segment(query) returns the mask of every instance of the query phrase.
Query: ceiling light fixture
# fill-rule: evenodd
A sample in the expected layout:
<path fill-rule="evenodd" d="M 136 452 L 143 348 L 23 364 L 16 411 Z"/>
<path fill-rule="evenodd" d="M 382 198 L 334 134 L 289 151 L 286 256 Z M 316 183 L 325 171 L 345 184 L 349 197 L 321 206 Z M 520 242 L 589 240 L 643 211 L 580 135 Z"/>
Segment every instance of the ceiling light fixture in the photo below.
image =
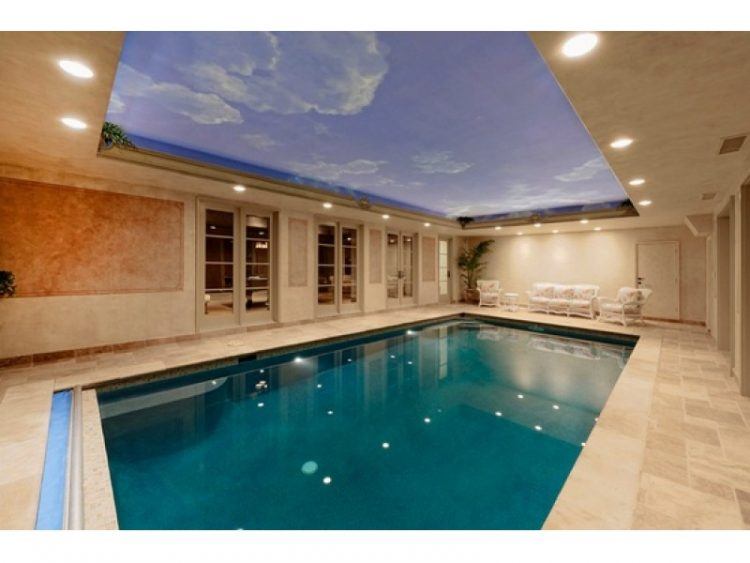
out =
<path fill-rule="evenodd" d="M 551 232 L 554 234 L 560 233 L 559 232 L 559 230 L 557 229 L 555 229 Z"/>
<path fill-rule="evenodd" d="M 333 204 L 329 202 L 325 202 L 321 205 L 326 209 L 331 209 L 333 206 Z"/>
<path fill-rule="evenodd" d="M 602 229 L 602 227 L 596 227 L 595 226 L 594 231 L 601 231 Z"/>
<path fill-rule="evenodd" d="M 586 224 L 590 221 L 586 218 L 580 219 L 580 224 Z"/>
<path fill-rule="evenodd" d="M 425 222 L 424 225 L 424 227 L 430 227 L 431 225 L 431 223 L 427 222 Z"/>
<path fill-rule="evenodd" d="M 517 232 L 516 235 L 518 236 L 522 236 L 523 234 L 523 232 Z"/>
<path fill-rule="evenodd" d="M 493 228 L 497 231 L 502 230 L 502 226 L 496 226 Z"/>
<path fill-rule="evenodd" d="M 610 143 L 610 147 L 617 149 L 625 148 L 629 146 L 633 143 L 633 139 L 625 137 L 617 139 Z"/>
<path fill-rule="evenodd" d="M 565 56 L 570 58 L 574 58 L 582 56 L 588 53 L 595 48 L 598 43 L 598 36 L 593 33 L 587 32 L 578 34 L 570 38 L 563 44 L 562 51 Z"/>
<path fill-rule="evenodd" d="M 536 228 L 540 228 L 542 225 L 541 223 L 537 222 L 536 224 L 535 222 L 533 226 Z"/>
<path fill-rule="evenodd" d="M 87 124 L 83 121 L 79 119 L 71 117 L 63 117 L 60 121 L 69 128 L 78 130 L 82 130 L 87 128 Z"/>
<path fill-rule="evenodd" d="M 241 193 L 246 191 L 246 187 L 242 185 L 236 184 L 238 185 L 233 186 L 233 190 L 238 193 Z"/>
<path fill-rule="evenodd" d="M 653 201 L 647 199 L 639 201 L 639 205 L 644 206 L 649 206 L 653 203 L 651 202 Z"/>
<path fill-rule="evenodd" d="M 58 65 L 62 70 L 71 75 L 80 78 L 88 79 L 93 77 L 94 73 L 89 67 L 82 63 L 77 61 L 66 59 L 58 60 Z"/>
<path fill-rule="evenodd" d="M 644 184 L 645 183 L 645 179 L 641 178 L 634 178 L 628 182 L 629 185 L 634 186 L 640 186 Z"/>
<path fill-rule="evenodd" d="M 383 214 L 382 217 L 383 219 L 388 220 L 390 217 L 391 216 L 387 214 Z"/>

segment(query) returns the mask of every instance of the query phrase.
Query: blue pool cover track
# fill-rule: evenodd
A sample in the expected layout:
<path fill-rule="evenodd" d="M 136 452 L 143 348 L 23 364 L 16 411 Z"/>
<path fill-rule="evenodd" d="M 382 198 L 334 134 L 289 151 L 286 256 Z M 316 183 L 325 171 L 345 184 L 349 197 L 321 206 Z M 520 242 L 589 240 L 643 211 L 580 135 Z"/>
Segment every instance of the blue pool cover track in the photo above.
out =
<path fill-rule="evenodd" d="M 68 390 L 53 394 L 49 429 L 40 497 L 35 528 L 43 530 L 58 530 L 63 528 L 64 523 L 67 464 L 72 398 L 72 391 Z"/>

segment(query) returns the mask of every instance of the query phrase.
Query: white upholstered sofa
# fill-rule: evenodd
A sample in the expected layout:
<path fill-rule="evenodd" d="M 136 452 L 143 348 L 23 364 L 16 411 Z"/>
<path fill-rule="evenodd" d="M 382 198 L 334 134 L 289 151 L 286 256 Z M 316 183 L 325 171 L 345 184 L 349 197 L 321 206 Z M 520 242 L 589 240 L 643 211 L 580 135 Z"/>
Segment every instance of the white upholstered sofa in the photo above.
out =
<path fill-rule="evenodd" d="M 566 285 L 542 282 L 533 284 L 532 289 L 527 291 L 528 299 L 528 311 L 542 311 L 540 312 L 580 316 L 592 319 L 595 317 L 595 304 L 599 291 L 599 287 L 595 285 L 585 284 Z"/>

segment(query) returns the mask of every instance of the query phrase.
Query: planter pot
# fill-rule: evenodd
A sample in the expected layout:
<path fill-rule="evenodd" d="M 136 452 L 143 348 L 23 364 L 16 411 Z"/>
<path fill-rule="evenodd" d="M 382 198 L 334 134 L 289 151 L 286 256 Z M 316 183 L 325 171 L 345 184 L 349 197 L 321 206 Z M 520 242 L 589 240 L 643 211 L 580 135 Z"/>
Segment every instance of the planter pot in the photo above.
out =
<path fill-rule="evenodd" d="M 477 304 L 479 301 L 479 289 L 464 289 L 464 301 L 468 303 Z"/>

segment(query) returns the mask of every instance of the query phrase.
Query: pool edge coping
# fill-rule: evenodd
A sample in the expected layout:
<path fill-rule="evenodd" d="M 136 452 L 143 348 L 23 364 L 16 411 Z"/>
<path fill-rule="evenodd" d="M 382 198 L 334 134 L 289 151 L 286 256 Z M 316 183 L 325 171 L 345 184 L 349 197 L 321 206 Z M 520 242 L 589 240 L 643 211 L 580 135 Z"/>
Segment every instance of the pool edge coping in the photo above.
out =
<path fill-rule="evenodd" d="M 582 452 L 571 470 L 540 530 L 563 529 L 629 529 L 633 519 L 645 444 L 646 427 L 661 346 L 661 337 L 607 329 L 621 328 L 615 325 L 600 330 L 569 326 L 552 322 L 548 323 L 460 310 L 454 313 L 441 314 L 425 319 L 398 323 L 377 328 L 279 346 L 202 362 L 196 362 L 162 370 L 121 377 L 84 386 L 84 397 L 93 397 L 94 407 L 84 408 L 83 415 L 84 437 L 101 437 L 90 452 L 84 444 L 84 469 L 93 463 L 98 465 L 99 493 L 94 499 L 85 494 L 86 483 L 90 479 L 84 479 L 84 521 L 88 512 L 115 514 L 108 520 L 104 519 L 107 524 L 91 527 L 86 521 L 83 529 L 118 529 L 115 501 L 96 392 L 98 388 L 118 383 L 137 384 L 139 379 L 151 376 L 155 379 L 176 369 L 188 369 L 217 362 L 273 352 L 280 355 L 314 347 L 440 321 L 470 318 L 489 321 L 500 320 L 547 326 L 558 329 L 573 329 L 585 333 L 635 339 L 634 347 L 606 402 Z M 615 489 L 617 499 L 612 498 L 610 485 L 605 485 L 604 490 L 609 493 L 592 500 L 593 494 L 580 495 L 576 488 L 587 472 L 596 471 L 595 461 L 603 450 L 617 451 L 619 444 L 606 434 L 613 431 L 618 435 L 615 411 L 622 408 L 620 399 L 612 400 L 616 393 L 627 392 L 627 383 L 623 386 L 622 381 L 640 380 L 634 360 L 650 362 L 646 348 L 655 341 L 659 343 L 648 390 L 641 390 L 648 395 L 647 406 L 644 412 L 642 433 L 637 457 L 627 454 L 635 471 L 634 482 L 627 482 L 625 490 Z M 614 523 L 601 511 L 590 512 L 589 504 L 599 498 L 604 498 L 615 507 L 625 502 L 625 507 L 620 509 Z M 91 429 L 86 422 L 93 417 L 96 429 Z M 601 484 L 607 479 L 595 479 Z M 180 377 L 176 372 L 170 377 Z M 634 439 L 626 434 L 625 439 Z M 557 319 L 551 315 L 550 321 Z"/>

